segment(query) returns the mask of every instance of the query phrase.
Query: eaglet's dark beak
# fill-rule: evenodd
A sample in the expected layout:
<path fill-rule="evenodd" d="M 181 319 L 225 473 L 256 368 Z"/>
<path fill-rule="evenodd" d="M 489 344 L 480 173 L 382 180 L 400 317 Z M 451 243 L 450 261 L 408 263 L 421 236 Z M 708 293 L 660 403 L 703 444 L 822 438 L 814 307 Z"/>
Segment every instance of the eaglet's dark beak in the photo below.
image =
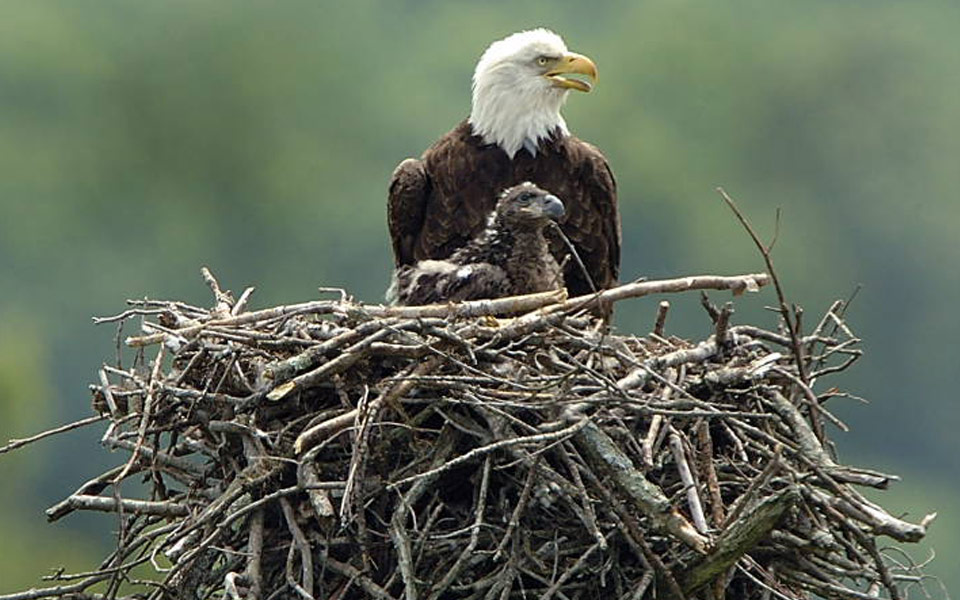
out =
<path fill-rule="evenodd" d="M 556 196 L 549 194 L 542 198 L 544 215 L 545 214 L 553 220 L 558 220 L 565 215 L 565 208 L 563 203 Z"/>

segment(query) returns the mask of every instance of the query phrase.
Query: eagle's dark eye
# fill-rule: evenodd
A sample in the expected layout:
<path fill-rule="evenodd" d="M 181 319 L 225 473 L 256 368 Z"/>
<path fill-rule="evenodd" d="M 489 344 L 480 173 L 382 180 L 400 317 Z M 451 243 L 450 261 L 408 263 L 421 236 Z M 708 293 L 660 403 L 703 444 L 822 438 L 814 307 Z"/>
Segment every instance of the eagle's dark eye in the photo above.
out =
<path fill-rule="evenodd" d="M 527 204 L 536 196 L 529 192 L 523 192 L 517 197 L 517 201 L 522 204 Z"/>

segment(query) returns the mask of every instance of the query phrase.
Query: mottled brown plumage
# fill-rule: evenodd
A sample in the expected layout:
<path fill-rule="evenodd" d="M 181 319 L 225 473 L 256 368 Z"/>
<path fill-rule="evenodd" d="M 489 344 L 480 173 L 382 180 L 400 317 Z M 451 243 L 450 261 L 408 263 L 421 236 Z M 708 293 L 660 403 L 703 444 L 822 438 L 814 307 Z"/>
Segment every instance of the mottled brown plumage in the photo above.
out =
<path fill-rule="evenodd" d="M 406 159 L 395 170 L 390 185 L 388 215 L 396 266 L 411 264 L 417 260 L 446 258 L 484 229 L 486 217 L 494 206 L 498 191 L 524 181 L 529 181 L 558 195 L 564 202 L 567 214 L 560 221 L 562 229 L 572 242 L 597 288 L 606 288 L 616 284 L 619 272 L 620 250 L 620 228 L 615 181 L 606 159 L 595 147 L 572 136 L 554 132 L 549 139 L 541 142 L 536 157 L 521 149 L 512 160 L 499 146 L 484 143 L 482 139 L 472 134 L 470 124 L 464 121 L 425 152 L 422 159 Z M 565 268 L 566 285 L 573 295 L 588 293 L 592 290 L 575 261 L 567 260 Z M 553 256 L 563 264 L 568 252 L 564 244 L 550 234 Z"/>
<path fill-rule="evenodd" d="M 495 209 L 486 219 L 487 227 L 465 245 L 443 260 L 422 260 L 410 265 L 402 265 L 397 268 L 387 297 L 393 304 L 418 305 L 442 302 L 492 298 L 551 290 L 562 286 L 561 268 L 550 252 L 544 231 L 552 220 L 563 218 L 564 206 L 560 199 L 528 182 L 504 190 L 497 201 Z"/>

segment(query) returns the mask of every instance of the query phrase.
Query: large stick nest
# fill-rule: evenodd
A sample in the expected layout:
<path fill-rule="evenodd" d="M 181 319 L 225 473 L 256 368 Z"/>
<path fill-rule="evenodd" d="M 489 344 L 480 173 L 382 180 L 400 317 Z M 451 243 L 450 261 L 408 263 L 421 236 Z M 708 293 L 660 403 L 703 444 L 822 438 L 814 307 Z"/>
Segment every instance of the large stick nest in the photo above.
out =
<path fill-rule="evenodd" d="M 823 382 L 861 355 L 838 301 L 808 334 L 731 324 L 731 303 L 718 309 L 705 300 L 707 338 L 695 343 L 664 335 L 665 302 L 652 334 L 642 337 L 611 333 L 591 316 L 598 306 L 630 297 L 695 289 L 757 290 L 768 276 L 698 277 L 630 284 L 597 296 L 566 300 L 561 292 L 445 306 L 402 308 L 362 305 L 344 297 L 247 312 L 248 291 L 236 302 L 205 272 L 217 302 L 212 310 L 173 301 L 132 301 L 130 311 L 101 321 L 137 324 L 141 332 L 125 341 L 137 351 L 133 364 L 105 364 L 93 388 L 95 416 L 77 424 L 106 420 L 103 446 L 126 453 L 120 462 L 47 511 L 52 521 L 78 509 L 120 513 L 119 544 L 94 573 L 52 576 L 57 586 L 6 598 L 76 595 L 83 598 L 500 598 L 712 598 L 903 597 L 905 590 L 924 581 L 919 568 L 878 538 L 914 543 L 923 537 L 929 518 L 917 525 L 902 521 L 865 498 L 856 487 L 884 488 L 895 477 L 839 464 L 824 433 L 827 421 L 843 426 L 828 410 L 829 399 L 847 395 Z"/>

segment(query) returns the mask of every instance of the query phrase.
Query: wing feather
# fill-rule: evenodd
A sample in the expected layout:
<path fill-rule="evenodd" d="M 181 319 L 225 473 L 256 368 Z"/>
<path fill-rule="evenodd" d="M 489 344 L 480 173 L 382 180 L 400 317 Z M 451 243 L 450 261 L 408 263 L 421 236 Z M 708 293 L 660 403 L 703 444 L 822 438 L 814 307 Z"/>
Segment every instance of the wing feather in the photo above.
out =
<path fill-rule="evenodd" d="M 616 284 L 619 278 L 622 240 L 622 230 L 618 204 L 616 181 L 608 162 L 599 150 L 591 146 L 596 155 L 594 159 L 598 164 L 596 180 L 599 194 L 601 199 L 598 203 L 600 231 L 598 233 L 607 243 L 607 255 L 606 260 L 607 266 L 604 287 L 610 287 Z"/>
<path fill-rule="evenodd" d="M 620 267 L 621 229 L 615 178 L 605 157 L 595 146 L 571 136 L 568 140 L 568 155 L 572 165 L 577 165 L 571 189 L 579 201 L 571 204 L 567 221 L 562 225 L 565 233 L 577 249 L 595 285 L 601 289 L 617 285 Z M 588 293 L 590 289 L 577 264 L 568 263 L 566 269 L 567 283 L 572 293 Z"/>
<path fill-rule="evenodd" d="M 427 203 L 432 185 L 422 160 L 409 158 L 402 161 L 393 172 L 389 186 L 388 201 L 388 223 L 396 266 L 415 263 L 414 250 L 423 227 Z"/>
<path fill-rule="evenodd" d="M 510 294 L 509 279 L 503 268 L 489 263 L 475 263 L 467 265 L 460 265 L 446 260 L 423 260 L 414 265 L 405 265 L 396 269 L 392 285 L 388 293 L 388 298 L 391 303 L 403 305 L 419 305 L 444 302 L 503 297 Z"/>

